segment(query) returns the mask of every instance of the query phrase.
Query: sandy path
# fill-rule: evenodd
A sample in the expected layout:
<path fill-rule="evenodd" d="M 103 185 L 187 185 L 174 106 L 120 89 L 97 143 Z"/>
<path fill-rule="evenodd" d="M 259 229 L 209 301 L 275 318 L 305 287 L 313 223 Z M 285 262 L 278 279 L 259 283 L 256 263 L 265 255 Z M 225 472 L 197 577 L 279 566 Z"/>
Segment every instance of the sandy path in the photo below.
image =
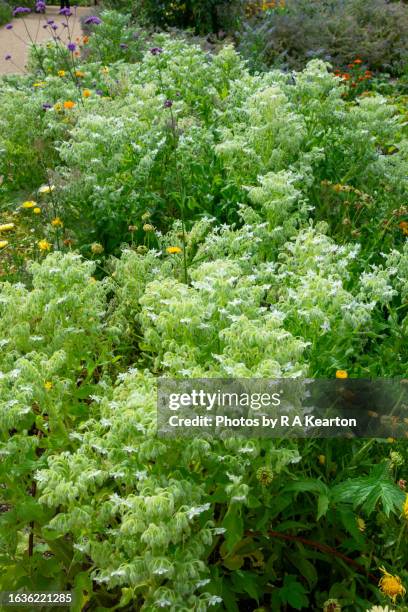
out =
<path fill-rule="evenodd" d="M 67 42 L 67 28 L 60 25 L 66 18 L 58 15 L 59 7 L 55 6 L 48 6 L 45 15 L 40 15 L 33 13 L 26 16 L 16 18 L 12 20 L 13 30 L 7 30 L 4 26 L 0 28 L 0 74 L 22 73 L 27 60 L 27 52 L 28 48 L 27 41 L 29 41 L 28 31 L 33 41 L 43 42 L 52 38 L 49 30 L 42 27 L 48 19 L 53 19 L 58 26 L 56 33 L 60 36 L 62 41 Z M 87 15 L 92 14 L 92 8 L 84 7 L 78 7 L 76 10 L 76 15 L 69 18 L 70 27 L 73 40 L 82 34 L 80 22 L 80 17 Z M 12 55 L 12 60 L 5 60 L 5 55 Z"/>

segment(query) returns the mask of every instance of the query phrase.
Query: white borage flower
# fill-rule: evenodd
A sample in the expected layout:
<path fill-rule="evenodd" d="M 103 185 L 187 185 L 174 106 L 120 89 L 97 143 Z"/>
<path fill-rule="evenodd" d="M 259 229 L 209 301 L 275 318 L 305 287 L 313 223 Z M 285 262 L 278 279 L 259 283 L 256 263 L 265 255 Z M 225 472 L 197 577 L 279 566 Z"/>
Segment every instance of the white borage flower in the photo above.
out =
<path fill-rule="evenodd" d="M 155 603 L 158 607 L 163 608 L 171 606 L 173 604 L 167 599 L 159 599 L 161 600 L 156 600 Z"/>
<path fill-rule="evenodd" d="M 108 419 L 104 418 L 103 417 L 100 421 L 100 423 L 102 426 L 103 427 L 110 427 L 112 423 L 112 421 Z"/>
<path fill-rule="evenodd" d="M 204 512 L 205 512 L 209 509 L 211 504 L 210 503 L 206 503 L 200 506 L 191 508 L 187 511 L 187 515 L 190 520 Z"/>
<path fill-rule="evenodd" d="M 210 579 L 203 579 L 201 580 L 200 580 L 196 583 L 195 588 L 203 588 L 201 587 L 205 586 L 211 582 Z"/>
<path fill-rule="evenodd" d="M 209 606 L 214 606 L 220 603 L 222 603 L 222 598 L 216 595 L 214 595 L 209 598 L 208 603 Z"/>
<path fill-rule="evenodd" d="M 102 401 L 103 398 L 101 396 L 95 395 L 90 395 L 89 398 L 93 401 L 98 404 Z"/>
<path fill-rule="evenodd" d="M 213 528 L 213 531 L 214 535 L 221 535 L 227 532 L 226 528 L 220 527 L 215 527 L 217 528 Z"/>

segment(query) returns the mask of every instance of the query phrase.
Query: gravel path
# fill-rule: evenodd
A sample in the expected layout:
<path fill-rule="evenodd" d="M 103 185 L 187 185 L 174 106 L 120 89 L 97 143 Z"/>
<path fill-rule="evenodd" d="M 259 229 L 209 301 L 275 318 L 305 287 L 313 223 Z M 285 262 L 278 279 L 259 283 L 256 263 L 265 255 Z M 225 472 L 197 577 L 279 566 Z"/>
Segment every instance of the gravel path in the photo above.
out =
<path fill-rule="evenodd" d="M 55 6 L 48 6 L 45 15 L 39 15 L 32 12 L 26 16 L 17 18 L 12 20 L 13 29 L 7 30 L 5 26 L 0 28 L 0 75 L 4 74 L 23 73 L 27 58 L 29 35 L 33 41 L 43 42 L 52 38 L 48 28 L 47 30 L 42 27 L 47 19 L 53 19 L 58 26 L 57 32 L 63 41 L 67 41 L 67 29 L 60 25 L 66 18 L 58 15 L 59 7 Z M 69 18 L 70 27 L 73 40 L 82 34 L 80 22 L 80 17 L 91 14 L 93 9 L 86 7 L 78 7 L 76 10 L 76 15 Z M 6 55 L 12 55 L 12 60 L 5 60 Z"/>

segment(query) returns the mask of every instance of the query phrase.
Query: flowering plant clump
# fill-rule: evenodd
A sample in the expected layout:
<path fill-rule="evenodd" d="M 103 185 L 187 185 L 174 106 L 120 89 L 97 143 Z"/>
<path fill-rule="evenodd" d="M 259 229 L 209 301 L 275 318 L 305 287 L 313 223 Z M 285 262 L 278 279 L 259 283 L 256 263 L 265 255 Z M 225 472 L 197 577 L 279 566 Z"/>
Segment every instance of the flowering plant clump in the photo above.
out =
<path fill-rule="evenodd" d="M 140 33 L 125 14 L 107 10 L 89 18 L 89 34 L 61 44 L 55 39 L 38 48 L 29 73 L 0 79 L 0 591 L 69 591 L 75 594 L 73 610 L 263 610 L 318 610 L 354 612 L 404 607 L 408 580 L 405 540 L 408 516 L 406 443 L 396 438 L 338 439 L 157 438 L 157 378 L 245 378 L 331 379 L 342 394 L 350 378 L 406 378 L 408 362 L 408 138 L 406 128 L 406 102 L 375 91 L 348 93 L 346 79 L 337 77 L 330 63 L 315 58 L 298 72 L 274 70 L 253 74 L 231 43 L 212 54 L 180 35 Z M 348 69 L 354 76 L 367 69 L 363 52 Z M 59 18 L 70 24 L 72 9 L 64 9 Z M 267 15 L 290 10 L 264 5 Z"/>

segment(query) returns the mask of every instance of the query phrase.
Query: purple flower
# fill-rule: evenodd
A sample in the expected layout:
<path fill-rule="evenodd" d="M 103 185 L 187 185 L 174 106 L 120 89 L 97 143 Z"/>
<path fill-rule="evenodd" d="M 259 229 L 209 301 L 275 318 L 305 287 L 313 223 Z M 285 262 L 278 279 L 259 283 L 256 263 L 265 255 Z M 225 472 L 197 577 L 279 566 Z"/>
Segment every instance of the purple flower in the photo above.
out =
<path fill-rule="evenodd" d="M 70 9 L 66 7 L 59 10 L 59 14 L 68 17 L 72 16 L 72 13 Z"/>
<path fill-rule="evenodd" d="M 49 25 L 50 25 L 54 24 L 54 20 L 50 19 L 49 19 L 45 22 Z"/>
<path fill-rule="evenodd" d="M 10 30 L 14 27 L 13 26 L 11 23 L 7 23 L 9 24 L 6 24 L 5 28 L 8 30 Z"/>
<path fill-rule="evenodd" d="M 59 27 L 55 24 L 54 24 L 51 26 L 54 31 L 56 31 L 58 28 Z"/>
<path fill-rule="evenodd" d="M 67 49 L 71 52 L 73 53 L 76 49 L 76 44 L 71 42 L 67 45 Z"/>
<path fill-rule="evenodd" d="M 15 16 L 21 14 L 26 14 L 31 13 L 31 9 L 27 7 L 16 7 L 13 11 L 13 16 Z"/>
<path fill-rule="evenodd" d="M 102 21 L 99 17 L 95 16 L 89 16 L 89 17 L 85 19 L 84 23 L 88 25 L 98 25 L 102 23 Z"/>
<path fill-rule="evenodd" d="M 68 24 L 66 22 L 62 22 L 62 24 L 61 25 L 66 28 L 68 27 Z"/>
<path fill-rule="evenodd" d="M 38 0 L 36 3 L 36 11 L 44 11 L 46 9 L 46 5 L 44 1 L 40 0 Z"/>
<path fill-rule="evenodd" d="M 128 47 L 128 45 L 124 43 L 121 43 L 120 46 L 121 49 L 127 49 Z"/>
<path fill-rule="evenodd" d="M 159 47 L 154 47 L 150 49 L 150 53 L 155 56 L 161 54 L 163 51 L 163 49 Z"/>
<path fill-rule="evenodd" d="M 173 101 L 169 99 L 167 99 L 164 103 L 164 107 L 167 108 L 171 108 L 173 104 Z"/>
<path fill-rule="evenodd" d="M 47 103 L 44 103 L 42 106 L 43 110 L 47 110 L 52 108 L 52 105 Z"/>
<path fill-rule="evenodd" d="M 10 54 L 6 54 L 4 59 L 7 61 L 12 59 L 12 56 Z"/>
<path fill-rule="evenodd" d="M 104 95 L 103 91 L 99 89 L 97 89 L 96 92 L 97 95 L 102 96 Z"/>

